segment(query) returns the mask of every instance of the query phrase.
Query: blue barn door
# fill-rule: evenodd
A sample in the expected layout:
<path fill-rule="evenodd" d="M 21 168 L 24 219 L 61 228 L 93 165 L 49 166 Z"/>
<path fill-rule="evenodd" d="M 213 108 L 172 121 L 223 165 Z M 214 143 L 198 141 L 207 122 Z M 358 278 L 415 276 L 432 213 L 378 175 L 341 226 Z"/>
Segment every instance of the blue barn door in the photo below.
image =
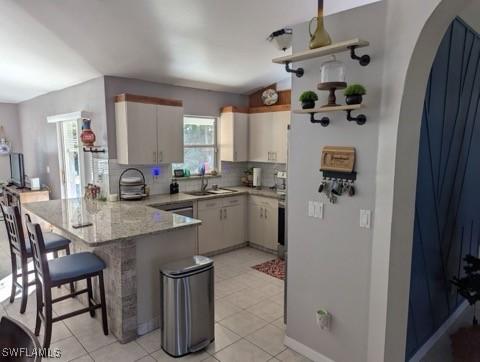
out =
<path fill-rule="evenodd" d="M 454 276 L 463 275 L 463 257 L 468 253 L 478 256 L 480 229 L 480 36 L 460 19 L 456 19 L 451 25 L 442 41 L 432 67 L 425 98 L 421 129 L 412 258 L 406 355 L 408 360 L 438 329 L 458 307 L 463 300 L 449 282 Z"/>

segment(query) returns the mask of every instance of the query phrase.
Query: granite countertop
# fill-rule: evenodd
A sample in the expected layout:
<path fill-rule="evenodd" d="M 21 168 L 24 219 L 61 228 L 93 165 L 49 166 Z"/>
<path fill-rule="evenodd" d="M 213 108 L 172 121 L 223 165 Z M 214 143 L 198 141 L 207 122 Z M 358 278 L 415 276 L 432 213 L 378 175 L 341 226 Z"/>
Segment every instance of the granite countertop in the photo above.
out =
<path fill-rule="evenodd" d="M 284 198 L 274 190 L 267 188 L 257 189 L 244 186 L 238 186 L 234 187 L 222 187 L 225 189 L 235 190 L 237 192 L 225 194 L 214 194 L 199 196 L 190 195 L 182 192 L 173 195 L 167 194 L 152 195 L 145 199 L 140 202 L 146 205 L 159 205 L 180 203 L 185 202 L 219 198 L 245 194 L 249 195 L 253 195 L 267 197 L 277 199 L 282 199 Z"/>
<path fill-rule="evenodd" d="M 106 202 L 81 199 L 67 199 L 65 200 L 53 200 L 26 204 L 22 206 L 26 211 L 38 217 L 58 229 L 68 237 L 72 239 L 81 241 L 92 247 L 97 247 L 113 242 L 132 239 L 137 237 L 150 235 L 185 227 L 199 225 L 202 221 L 155 209 L 139 202 Z M 75 229 L 72 225 L 91 221 L 91 226 Z"/>
<path fill-rule="evenodd" d="M 154 195 L 140 201 L 105 202 L 80 199 L 52 200 L 26 204 L 22 206 L 25 210 L 50 224 L 71 239 L 81 241 L 92 247 L 97 247 L 113 242 L 126 240 L 185 227 L 199 225 L 202 221 L 152 208 L 151 205 L 160 205 L 171 204 L 247 194 L 279 199 L 283 198 L 270 188 L 257 189 L 241 186 L 228 188 L 237 192 L 226 194 L 214 194 L 202 196 L 189 195 L 185 193 Z M 72 225 L 91 221 L 92 225 L 87 227 L 75 229 Z"/>

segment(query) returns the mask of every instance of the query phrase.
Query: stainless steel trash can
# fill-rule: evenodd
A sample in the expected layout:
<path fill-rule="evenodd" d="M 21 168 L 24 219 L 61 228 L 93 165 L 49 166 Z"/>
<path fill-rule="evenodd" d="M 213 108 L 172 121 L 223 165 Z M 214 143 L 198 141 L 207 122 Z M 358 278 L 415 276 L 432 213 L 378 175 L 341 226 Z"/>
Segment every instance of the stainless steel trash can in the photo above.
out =
<path fill-rule="evenodd" d="M 214 272 L 213 259 L 201 256 L 195 256 L 164 265 L 160 271 L 161 287 L 161 309 L 162 321 L 161 325 L 162 349 L 171 356 L 178 357 L 201 350 L 214 341 Z"/>

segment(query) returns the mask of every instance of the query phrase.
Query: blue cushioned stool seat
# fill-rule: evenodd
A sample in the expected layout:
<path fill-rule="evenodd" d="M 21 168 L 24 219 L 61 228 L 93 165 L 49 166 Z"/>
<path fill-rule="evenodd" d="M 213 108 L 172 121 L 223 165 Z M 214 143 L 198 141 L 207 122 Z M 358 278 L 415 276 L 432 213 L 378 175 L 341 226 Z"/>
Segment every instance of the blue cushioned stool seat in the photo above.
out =
<path fill-rule="evenodd" d="M 45 246 L 45 247 L 47 251 L 60 249 L 66 247 L 71 241 L 60 235 L 55 233 L 49 232 L 44 232 L 43 235 Z M 26 247 L 27 253 L 31 253 L 31 248 L 30 241 L 26 241 Z"/>
<path fill-rule="evenodd" d="M 48 264 L 50 273 L 50 277 L 53 282 L 57 282 L 66 279 L 73 279 L 84 276 L 89 274 L 98 272 L 105 269 L 106 265 L 104 261 L 92 253 L 88 252 L 82 252 L 80 253 L 72 254 L 48 261 Z"/>

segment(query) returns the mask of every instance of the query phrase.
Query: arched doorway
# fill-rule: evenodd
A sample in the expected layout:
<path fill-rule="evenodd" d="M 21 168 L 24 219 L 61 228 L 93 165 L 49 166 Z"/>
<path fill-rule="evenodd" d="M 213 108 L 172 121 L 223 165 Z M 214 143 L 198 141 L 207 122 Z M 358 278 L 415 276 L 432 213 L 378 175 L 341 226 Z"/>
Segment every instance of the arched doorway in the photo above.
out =
<path fill-rule="evenodd" d="M 480 236 L 480 217 L 477 209 L 480 202 L 480 191 L 477 186 L 480 171 L 480 36 L 460 18 L 456 18 L 450 26 L 441 43 L 432 66 L 426 92 L 421 125 L 413 241 L 406 356 L 411 358 L 455 311 L 463 301 L 451 286 L 450 279 L 463 273 L 463 258 L 468 254 L 478 255 Z"/>

